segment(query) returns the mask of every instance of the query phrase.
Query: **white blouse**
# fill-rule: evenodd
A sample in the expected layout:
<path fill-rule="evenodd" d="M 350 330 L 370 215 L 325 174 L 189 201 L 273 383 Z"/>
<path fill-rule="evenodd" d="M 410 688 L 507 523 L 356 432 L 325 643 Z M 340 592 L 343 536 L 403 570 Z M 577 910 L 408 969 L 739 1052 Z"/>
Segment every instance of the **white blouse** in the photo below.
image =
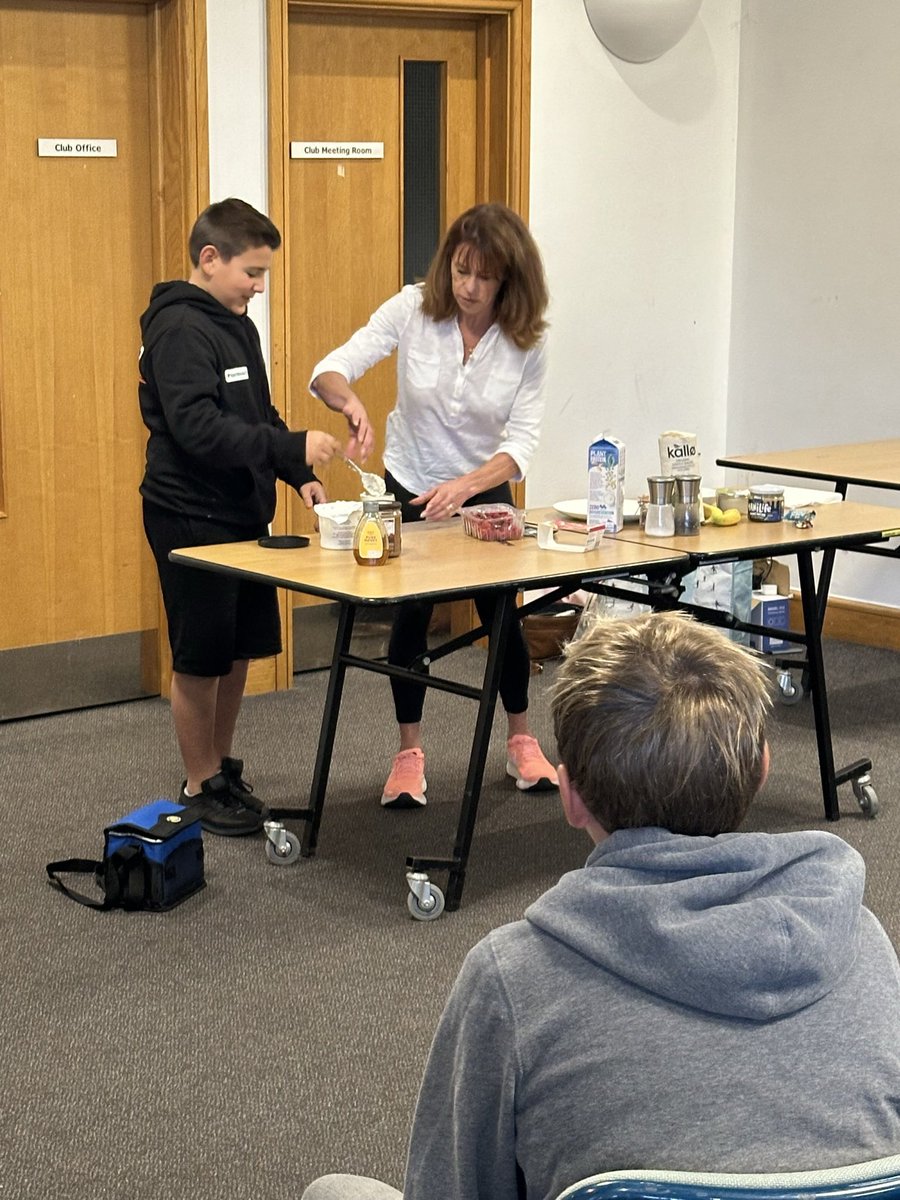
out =
<path fill-rule="evenodd" d="M 546 371 L 545 340 L 529 351 L 521 350 L 492 324 L 464 364 L 462 338 L 456 318 L 436 322 L 422 313 L 422 285 L 408 285 L 377 309 L 365 326 L 314 366 L 309 390 L 317 396 L 311 381 L 326 371 L 338 372 L 351 384 L 375 364 L 397 349 L 397 401 L 387 421 L 384 461 L 386 468 L 409 491 L 416 494 L 479 467 L 500 451 L 511 455 L 518 468 L 517 480 L 525 475 L 537 446 L 544 407 L 543 387 Z"/>

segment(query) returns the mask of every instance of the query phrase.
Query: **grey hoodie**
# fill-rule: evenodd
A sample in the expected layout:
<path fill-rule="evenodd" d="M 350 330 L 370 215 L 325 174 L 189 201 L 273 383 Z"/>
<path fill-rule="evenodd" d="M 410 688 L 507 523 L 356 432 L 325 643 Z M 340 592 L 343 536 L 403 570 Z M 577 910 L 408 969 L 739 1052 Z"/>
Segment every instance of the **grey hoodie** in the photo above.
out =
<path fill-rule="evenodd" d="M 898 1152 L 900 1148 L 900 969 L 886 933 L 862 903 L 865 874 L 862 858 L 837 836 L 821 832 L 686 837 L 658 829 L 620 830 L 593 851 L 583 869 L 569 873 L 527 910 L 525 919 L 494 931 L 469 952 L 437 1029 L 417 1106 L 404 1191 L 404 1200 L 502 1200 L 552 1198 L 574 1181 L 600 1171 L 624 1168 L 751 1171 L 797 1170 L 842 1165 Z"/>

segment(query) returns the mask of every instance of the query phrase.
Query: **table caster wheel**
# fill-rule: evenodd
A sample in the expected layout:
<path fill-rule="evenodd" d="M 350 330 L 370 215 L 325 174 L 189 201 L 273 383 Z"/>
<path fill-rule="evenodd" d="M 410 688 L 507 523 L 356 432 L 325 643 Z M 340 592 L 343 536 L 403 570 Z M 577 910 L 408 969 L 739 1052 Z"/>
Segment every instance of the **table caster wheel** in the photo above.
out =
<path fill-rule="evenodd" d="M 411 916 L 416 920 L 429 921 L 437 919 L 443 912 L 445 905 L 444 895 L 440 888 L 430 882 L 426 874 L 419 872 L 407 872 L 407 880 L 410 890 L 407 899 L 407 905 Z"/>
<path fill-rule="evenodd" d="M 802 682 L 796 682 L 789 670 L 778 671 L 777 681 L 779 688 L 781 703 L 788 706 L 796 705 L 803 699 L 804 693 Z"/>
<path fill-rule="evenodd" d="M 879 801 L 869 775 L 865 775 L 857 779 L 852 780 L 854 794 L 864 815 L 871 818 L 875 817 L 879 810 Z"/>
<path fill-rule="evenodd" d="M 278 822 L 265 822 L 264 827 L 267 837 L 266 852 L 269 862 L 276 865 L 290 865 L 297 861 L 301 854 L 301 844 L 299 838 L 293 833 L 287 830 Z"/>

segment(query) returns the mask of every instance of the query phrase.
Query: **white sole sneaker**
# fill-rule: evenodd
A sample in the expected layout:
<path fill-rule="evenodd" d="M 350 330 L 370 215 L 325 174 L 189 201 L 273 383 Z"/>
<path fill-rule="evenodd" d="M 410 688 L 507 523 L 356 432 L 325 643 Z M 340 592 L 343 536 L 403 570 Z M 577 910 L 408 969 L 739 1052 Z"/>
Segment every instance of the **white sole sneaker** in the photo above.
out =
<path fill-rule="evenodd" d="M 548 777 L 542 777 L 535 780 L 529 781 L 520 776 L 513 763 L 508 760 L 506 769 L 507 775 L 516 780 L 516 788 L 521 791 L 546 791 L 557 790 L 558 784 Z"/>

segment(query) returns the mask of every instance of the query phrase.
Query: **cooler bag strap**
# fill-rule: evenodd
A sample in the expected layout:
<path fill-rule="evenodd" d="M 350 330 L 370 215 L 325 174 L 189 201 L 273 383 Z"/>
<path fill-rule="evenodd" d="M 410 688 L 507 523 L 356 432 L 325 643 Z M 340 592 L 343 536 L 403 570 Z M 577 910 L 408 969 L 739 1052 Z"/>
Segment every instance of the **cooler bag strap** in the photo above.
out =
<path fill-rule="evenodd" d="M 97 909 L 104 910 L 111 907 L 108 899 L 102 900 L 85 896 L 67 886 L 58 876 L 58 872 L 67 873 L 91 874 L 98 878 L 102 876 L 103 862 L 75 858 L 47 864 L 46 869 L 50 882 L 59 888 L 63 893 L 80 903 Z"/>
<path fill-rule="evenodd" d="M 105 882 L 106 898 L 110 906 L 120 906 L 126 909 L 143 909 L 146 895 L 146 862 L 142 849 L 133 845 L 126 845 L 107 857 L 106 861 Z"/>
<path fill-rule="evenodd" d="M 143 907 L 146 891 L 146 864 L 142 850 L 135 846 L 125 846 L 111 855 L 103 862 L 81 859 L 70 859 L 48 864 L 46 868 L 50 881 L 71 898 L 84 905 L 100 910 L 108 910 L 114 907 L 122 907 L 126 909 L 138 909 Z M 86 896 L 66 886 L 57 876 L 58 872 L 94 874 L 105 893 L 103 900 Z"/>

